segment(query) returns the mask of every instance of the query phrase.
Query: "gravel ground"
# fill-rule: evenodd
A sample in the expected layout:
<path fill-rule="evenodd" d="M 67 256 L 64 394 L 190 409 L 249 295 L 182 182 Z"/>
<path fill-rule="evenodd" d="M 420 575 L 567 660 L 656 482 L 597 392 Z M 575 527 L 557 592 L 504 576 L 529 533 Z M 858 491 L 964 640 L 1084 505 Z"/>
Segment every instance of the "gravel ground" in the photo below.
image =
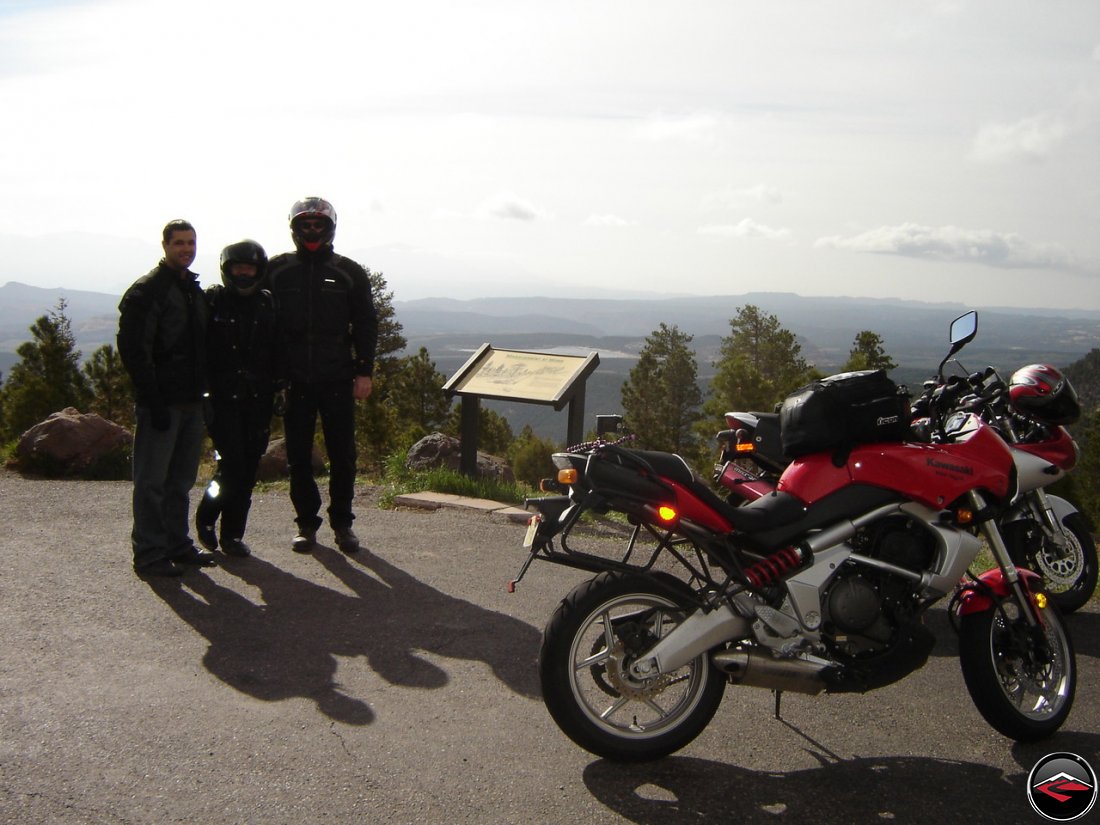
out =
<path fill-rule="evenodd" d="M 584 574 L 544 564 L 536 565 L 514 595 L 504 588 L 520 564 L 523 526 L 478 511 L 377 510 L 374 490 L 363 488 L 356 504 L 364 551 L 350 558 L 327 546 L 306 557 L 290 552 L 291 510 L 283 490 L 258 493 L 248 537 L 255 556 L 150 584 L 131 573 L 129 483 L 33 481 L 0 471 L 0 627 L 0 823 L 394 823 L 930 822 L 1036 822 L 1023 791 L 1028 770 L 1046 752 L 1072 750 L 1100 769 L 1100 621 L 1094 604 L 1070 619 L 1081 671 L 1076 704 L 1065 729 L 1047 743 L 1016 747 L 987 727 L 969 700 L 958 669 L 956 643 L 941 609 L 929 617 L 940 638 L 927 666 L 900 683 L 864 696 L 784 696 L 782 719 L 774 719 L 772 694 L 758 689 L 730 689 L 712 726 L 681 753 L 649 765 L 609 764 L 575 748 L 557 729 L 541 704 L 534 667 L 541 629 L 557 603 Z"/>

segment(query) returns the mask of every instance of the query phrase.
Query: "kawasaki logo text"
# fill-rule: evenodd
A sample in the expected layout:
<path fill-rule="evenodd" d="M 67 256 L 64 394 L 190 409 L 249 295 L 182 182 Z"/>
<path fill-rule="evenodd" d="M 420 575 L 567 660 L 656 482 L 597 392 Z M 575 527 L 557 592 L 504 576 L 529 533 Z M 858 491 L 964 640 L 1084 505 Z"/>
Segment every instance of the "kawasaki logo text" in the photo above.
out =
<path fill-rule="evenodd" d="M 967 466 L 951 464 L 931 458 L 927 459 L 927 466 L 937 469 L 942 469 L 964 475 L 973 475 L 973 468 Z"/>

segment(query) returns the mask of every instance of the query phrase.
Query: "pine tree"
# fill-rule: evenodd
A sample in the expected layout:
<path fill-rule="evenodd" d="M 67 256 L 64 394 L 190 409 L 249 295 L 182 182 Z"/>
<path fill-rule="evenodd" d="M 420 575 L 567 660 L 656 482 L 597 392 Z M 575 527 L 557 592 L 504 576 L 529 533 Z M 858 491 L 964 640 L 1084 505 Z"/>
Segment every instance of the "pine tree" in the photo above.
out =
<path fill-rule="evenodd" d="M 400 426 L 397 414 L 389 400 L 401 362 L 399 354 L 408 343 L 402 333 L 402 325 L 397 321 L 393 301 L 393 293 L 389 289 L 383 273 L 372 271 L 369 275 L 374 306 L 378 324 L 378 338 L 375 357 L 372 392 L 367 401 L 356 405 L 356 437 L 359 467 L 371 469 L 379 467 L 389 452 L 396 448 Z"/>
<path fill-rule="evenodd" d="M 646 339 L 637 363 L 622 386 L 621 397 L 626 424 L 637 436 L 640 444 L 649 448 L 693 456 L 697 443 L 694 427 L 701 417 L 700 408 L 704 397 L 697 381 L 697 366 L 694 351 L 689 347 L 694 337 L 662 322 Z"/>
<path fill-rule="evenodd" d="M 552 441 L 537 436 L 530 425 L 525 425 L 508 450 L 507 457 L 516 479 L 536 488 L 541 479 L 555 477 L 557 470 L 551 458 L 552 454 L 561 449 L 561 445 Z"/>
<path fill-rule="evenodd" d="M 1071 383 L 1078 395 L 1083 410 L 1090 411 L 1100 404 L 1100 348 L 1094 348 L 1084 356 L 1064 369 L 1064 375 Z"/>
<path fill-rule="evenodd" d="M 401 441 L 411 443 L 429 433 L 442 427 L 446 420 L 452 403 L 442 389 L 447 377 L 439 372 L 425 347 L 421 347 L 416 355 L 411 355 L 401 359 L 400 368 L 396 373 L 390 396 L 394 409 L 402 426 Z"/>
<path fill-rule="evenodd" d="M 769 411 L 791 391 L 819 375 L 801 356 L 801 347 L 794 334 L 781 326 L 777 317 L 764 313 L 755 305 L 746 305 L 730 320 L 731 334 L 723 339 L 718 360 L 714 363 L 718 370 L 711 383 L 710 397 L 703 407 L 709 418 L 720 420 L 727 410 L 754 410 Z"/>
<path fill-rule="evenodd" d="M 65 313 L 66 301 L 62 298 L 55 309 L 38 318 L 30 328 L 32 339 L 20 345 L 15 352 L 22 360 L 13 365 L 0 393 L 0 404 L 5 412 L 0 440 L 7 441 L 15 438 L 53 413 L 69 407 L 86 410 L 91 394 L 86 379 L 79 366 L 80 352 L 76 349 L 70 321 Z"/>
<path fill-rule="evenodd" d="M 493 410 L 486 408 L 483 403 L 478 405 L 477 442 L 478 451 L 499 457 L 506 456 L 515 439 L 513 432 L 507 418 Z M 461 439 L 461 404 L 456 404 L 451 410 L 443 429 L 445 434 Z"/>
<path fill-rule="evenodd" d="M 885 351 L 883 347 L 883 339 L 876 332 L 864 330 L 858 333 L 853 341 L 848 360 L 841 370 L 843 372 L 850 371 L 882 369 L 888 372 L 898 366 Z"/>
<path fill-rule="evenodd" d="M 132 383 L 118 354 L 112 345 L 105 344 L 93 352 L 83 367 L 84 374 L 88 381 L 92 395 L 90 409 L 104 418 L 123 426 L 132 427 L 134 422 L 134 396 Z"/>
<path fill-rule="evenodd" d="M 1096 406 L 1082 417 L 1078 425 L 1074 427 L 1076 439 L 1081 446 L 1081 456 L 1078 464 L 1068 478 L 1072 483 L 1073 499 L 1089 519 L 1094 531 L 1100 523 L 1100 406 Z"/>

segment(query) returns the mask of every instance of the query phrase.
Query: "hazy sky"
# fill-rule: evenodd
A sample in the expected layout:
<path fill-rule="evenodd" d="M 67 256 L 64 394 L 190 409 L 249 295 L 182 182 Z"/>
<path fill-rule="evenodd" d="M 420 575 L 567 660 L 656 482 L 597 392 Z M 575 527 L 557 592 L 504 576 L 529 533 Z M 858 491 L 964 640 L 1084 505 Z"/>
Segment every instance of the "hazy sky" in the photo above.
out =
<path fill-rule="evenodd" d="M 279 0 L 0 1 L 0 280 L 118 292 L 157 262 L 160 227 L 181 216 L 198 227 L 202 280 L 215 281 L 220 248 L 247 235 L 276 253 L 290 247 L 285 214 L 295 198 L 314 193 L 332 200 L 338 212 L 337 249 L 384 273 L 396 299 L 487 294 L 635 295 L 641 292 L 719 294 L 770 291 L 963 301 L 976 305 L 1100 307 L 1100 3 L 1095 0 L 904 2 L 574 0 L 408 0 L 286 3 Z"/>

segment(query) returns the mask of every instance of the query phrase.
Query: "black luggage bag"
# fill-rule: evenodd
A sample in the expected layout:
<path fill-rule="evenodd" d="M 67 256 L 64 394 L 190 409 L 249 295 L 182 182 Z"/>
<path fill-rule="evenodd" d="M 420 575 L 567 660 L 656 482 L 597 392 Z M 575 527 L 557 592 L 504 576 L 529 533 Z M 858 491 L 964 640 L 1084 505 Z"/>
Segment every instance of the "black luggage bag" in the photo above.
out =
<path fill-rule="evenodd" d="M 811 383 L 798 389 L 783 401 L 780 411 L 781 442 L 785 455 L 791 458 L 827 450 L 849 449 L 856 444 L 903 440 L 909 428 L 910 410 L 908 392 L 890 379 L 882 369 L 837 374 Z"/>

